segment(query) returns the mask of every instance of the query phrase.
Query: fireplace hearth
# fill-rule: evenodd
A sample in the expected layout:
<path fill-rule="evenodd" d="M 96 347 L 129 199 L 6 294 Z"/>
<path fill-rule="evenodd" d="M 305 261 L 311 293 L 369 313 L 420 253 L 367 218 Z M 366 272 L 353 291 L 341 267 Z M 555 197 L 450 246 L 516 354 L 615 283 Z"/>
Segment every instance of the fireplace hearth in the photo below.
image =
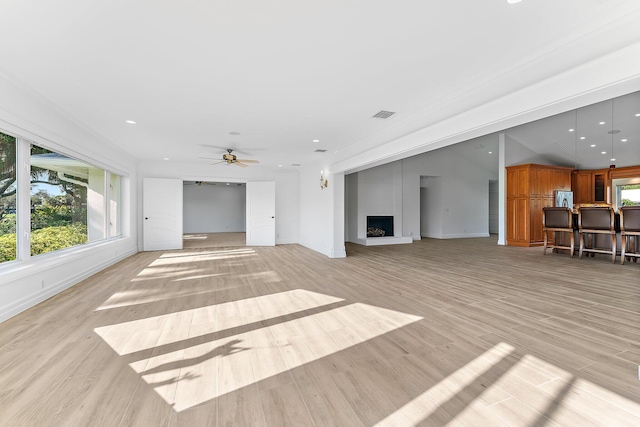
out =
<path fill-rule="evenodd" d="M 367 237 L 377 237 L 394 236 L 394 231 L 393 216 L 367 216 Z"/>

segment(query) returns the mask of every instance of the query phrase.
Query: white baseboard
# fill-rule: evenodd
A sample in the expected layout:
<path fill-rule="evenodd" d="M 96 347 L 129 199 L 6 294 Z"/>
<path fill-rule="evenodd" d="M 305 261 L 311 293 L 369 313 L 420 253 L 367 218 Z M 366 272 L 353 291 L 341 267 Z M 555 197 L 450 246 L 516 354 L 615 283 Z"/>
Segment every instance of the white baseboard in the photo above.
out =
<path fill-rule="evenodd" d="M 471 238 L 475 238 L 490 237 L 490 233 L 465 233 L 463 234 L 451 234 L 439 235 L 431 234 L 433 235 L 428 234 L 422 237 L 430 238 L 441 239 L 448 239 Z"/>

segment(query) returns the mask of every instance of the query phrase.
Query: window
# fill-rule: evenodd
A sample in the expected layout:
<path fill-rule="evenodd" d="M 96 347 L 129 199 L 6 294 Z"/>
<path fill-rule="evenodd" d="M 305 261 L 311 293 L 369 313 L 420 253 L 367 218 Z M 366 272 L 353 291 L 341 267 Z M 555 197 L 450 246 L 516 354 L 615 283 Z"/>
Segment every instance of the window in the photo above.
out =
<path fill-rule="evenodd" d="M 615 204 L 617 209 L 626 206 L 640 206 L 640 178 L 634 178 L 630 179 L 619 179 L 613 180 L 613 187 L 615 190 Z"/>
<path fill-rule="evenodd" d="M 16 228 L 17 224 L 16 205 L 16 139 L 9 135 L 0 132 L 0 263 L 15 260 L 17 247 L 16 238 Z"/>
<path fill-rule="evenodd" d="M 87 243 L 103 240 L 121 235 L 121 193 L 122 177 L 116 173 L 110 172 L 85 162 L 0 132 L 0 263 L 27 258 Z M 17 170 L 18 156 L 29 168 Z M 29 239 L 17 239 L 17 237 L 29 234 Z"/>
<path fill-rule="evenodd" d="M 627 185 L 621 185 L 617 187 L 616 191 L 620 193 L 619 199 L 621 202 L 619 207 L 630 206 L 640 206 L 640 184 L 629 184 Z"/>

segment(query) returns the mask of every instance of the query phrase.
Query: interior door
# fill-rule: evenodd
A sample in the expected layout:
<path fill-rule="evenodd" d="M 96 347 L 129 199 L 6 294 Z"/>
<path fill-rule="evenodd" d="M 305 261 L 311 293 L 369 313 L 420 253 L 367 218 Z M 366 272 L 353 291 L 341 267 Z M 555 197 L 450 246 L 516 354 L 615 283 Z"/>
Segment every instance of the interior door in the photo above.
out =
<path fill-rule="evenodd" d="M 182 249 L 183 219 L 183 182 L 179 179 L 144 178 L 143 183 L 143 251 Z"/>
<path fill-rule="evenodd" d="M 246 242 L 247 246 L 275 246 L 275 182 L 248 182 L 246 186 Z"/>

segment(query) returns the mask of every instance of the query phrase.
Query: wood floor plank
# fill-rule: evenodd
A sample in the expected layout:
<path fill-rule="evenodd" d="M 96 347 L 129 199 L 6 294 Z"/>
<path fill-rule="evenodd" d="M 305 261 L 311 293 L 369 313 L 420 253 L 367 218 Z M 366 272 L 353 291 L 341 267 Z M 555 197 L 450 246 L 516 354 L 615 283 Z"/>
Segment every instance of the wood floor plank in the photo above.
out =
<path fill-rule="evenodd" d="M 612 264 L 604 257 L 576 260 L 562 254 L 543 255 L 539 248 L 498 247 L 494 238 L 436 240 L 427 238 L 408 245 L 369 247 L 347 244 L 347 259 L 331 259 L 298 245 L 250 248 L 239 246 L 238 236 L 219 246 L 206 236 L 180 251 L 139 253 L 91 277 L 0 325 L 0 424 L 17 425 L 167 426 L 216 425 L 223 426 L 318 425 L 455 425 L 637 425 L 640 421 L 640 384 L 636 378 L 640 355 L 640 306 L 639 265 Z"/>
<path fill-rule="evenodd" d="M 315 425 L 294 383 L 281 386 L 260 391 L 260 397 L 267 424 L 274 426 L 298 426 L 302 427 Z"/>
<path fill-rule="evenodd" d="M 217 426 L 217 401 L 206 405 L 201 405 L 185 410 L 178 412 L 172 412 L 168 427 L 182 427 L 205 426 Z"/>

